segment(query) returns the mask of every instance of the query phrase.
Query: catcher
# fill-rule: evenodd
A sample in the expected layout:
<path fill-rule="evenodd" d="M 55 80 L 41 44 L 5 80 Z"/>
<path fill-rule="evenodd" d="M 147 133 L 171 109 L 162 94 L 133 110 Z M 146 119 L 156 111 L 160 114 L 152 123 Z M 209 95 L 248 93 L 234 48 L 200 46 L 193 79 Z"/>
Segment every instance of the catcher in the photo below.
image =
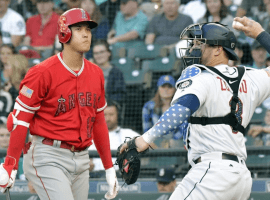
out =
<path fill-rule="evenodd" d="M 217 23 L 206 23 L 204 24 L 195 24 L 191 25 L 184 30 L 181 35 L 181 39 L 186 40 L 187 44 L 187 48 L 180 50 L 187 68 L 183 72 L 181 76 L 176 83 L 177 90 L 171 103 L 171 107 L 164 113 L 153 127 L 141 136 L 121 145 L 119 151 L 120 157 L 122 152 L 127 156 L 123 161 L 122 173 L 130 172 L 130 177 L 132 173 L 132 161 L 134 158 L 125 153 L 135 148 L 138 154 L 148 149 L 149 144 L 157 138 L 169 133 L 174 132 L 179 126 L 186 127 L 183 132 L 184 143 L 188 153 L 188 160 L 192 168 L 177 187 L 171 196 L 169 200 L 210 200 L 232 200 L 234 199 L 245 200 L 249 198 L 251 192 L 252 182 L 251 174 L 246 166 L 245 161 L 247 157 L 244 134 L 247 127 L 256 107 L 261 104 L 264 100 L 270 96 L 270 67 L 263 69 L 256 69 L 245 67 L 228 67 L 228 60 L 237 60 L 238 58 L 234 51 L 236 40 L 233 32 L 224 25 Z M 264 43 L 269 45 L 265 31 L 261 30 L 262 33 L 256 35 L 256 38 L 260 43 L 264 35 Z M 249 29 L 249 23 L 243 23 L 245 28 L 240 29 L 246 33 L 254 31 Z"/>

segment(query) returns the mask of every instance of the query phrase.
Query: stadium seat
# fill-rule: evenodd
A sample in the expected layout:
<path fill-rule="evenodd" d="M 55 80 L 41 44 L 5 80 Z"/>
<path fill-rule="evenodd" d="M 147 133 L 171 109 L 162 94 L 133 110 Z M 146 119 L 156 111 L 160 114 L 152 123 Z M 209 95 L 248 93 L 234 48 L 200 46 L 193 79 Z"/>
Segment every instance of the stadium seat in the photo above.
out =
<path fill-rule="evenodd" d="M 124 73 L 124 77 L 126 85 L 140 85 L 142 84 L 144 89 L 149 88 L 151 87 L 152 77 L 152 73 L 150 71 L 142 69 L 132 69 L 131 71 Z"/>
<path fill-rule="evenodd" d="M 134 60 L 124 57 L 126 58 L 120 58 L 114 59 L 110 62 L 122 71 L 123 73 L 126 85 L 143 85 L 145 89 L 151 87 L 152 75 L 152 74 L 149 70 L 141 69 L 140 70 L 139 63 L 134 61 Z"/>
<path fill-rule="evenodd" d="M 127 56 L 132 59 L 134 59 L 136 60 L 137 58 L 142 60 L 145 59 L 155 59 L 162 56 L 163 57 L 165 57 L 167 53 L 167 49 L 166 48 L 162 48 L 162 46 L 158 45 L 154 45 L 150 44 L 152 45 L 145 45 L 137 47 L 129 48 L 128 51 Z"/>
<path fill-rule="evenodd" d="M 126 57 L 127 51 L 124 47 L 120 47 L 122 48 L 113 48 L 111 49 L 112 59 L 119 58 L 121 58 Z"/>
<path fill-rule="evenodd" d="M 251 136 L 245 136 L 246 140 L 245 144 L 247 145 L 245 146 L 254 146 L 255 144 L 255 138 L 254 138 Z"/>
<path fill-rule="evenodd" d="M 265 165 L 263 166 L 268 165 L 269 167 L 270 163 L 270 155 L 262 154 L 257 154 L 259 155 L 255 154 L 257 155 L 248 155 L 246 162 L 246 164 L 250 166 L 253 165 L 259 166 L 261 165 Z"/>
<path fill-rule="evenodd" d="M 32 67 L 38 64 L 44 60 L 40 58 L 30 58 L 32 59 L 28 59 L 28 61 L 29 65 L 27 66 Z"/>
<path fill-rule="evenodd" d="M 21 54 L 25 56 L 26 58 L 31 59 L 37 59 L 41 58 L 41 57 L 40 53 L 31 46 L 21 45 L 17 47 L 16 46 L 16 51 Z"/>
<path fill-rule="evenodd" d="M 120 58 L 116 58 L 112 60 L 111 59 L 111 64 L 112 64 L 122 71 L 124 73 L 128 73 L 134 69 L 135 67 L 135 61 L 134 61 L 131 59 L 124 57 Z"/>
<path fill-rule="evenodd" d="M 267 109 L 262 105 L 261 105 L 256 108 L 254 113 L 251 119 L 250 123 L 253 124 L 259 124 L 263 123 L 264 119 Z"/>
<path fill-rule="evenodd" d="M 169 56 L 161 57 L 158 58 L 153 60 L 146 60 L 142 61 L 142 69 L 149 70 L 155 72 L 172 72 L 175 74 L 180 74 L 180 69 L 181 71 L 180 64 L 180 60 L 176 58 L 175 51 L 173 48 L 170 52 Z"/>

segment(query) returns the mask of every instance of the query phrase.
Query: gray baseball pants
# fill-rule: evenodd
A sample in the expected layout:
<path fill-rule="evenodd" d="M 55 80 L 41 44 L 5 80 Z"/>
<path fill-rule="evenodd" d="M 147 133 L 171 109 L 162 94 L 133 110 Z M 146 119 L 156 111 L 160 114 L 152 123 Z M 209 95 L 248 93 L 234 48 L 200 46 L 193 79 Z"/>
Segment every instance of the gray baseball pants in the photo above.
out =
<path fill-rule="evenodd" d="M 28 180 L 32 182 L 33 186 L 41 200 L 88 200 L 89 184 L 89 162 L 88 147 L 86 150 L 79 152 L 71 152 L 70 150 L 48 145 L 42 144 L 43 137 L 33 136 L 33 141 L 30 148 L 26 154 L 24 154 L 24 158 L 23 167 L 25 175 Z"/>

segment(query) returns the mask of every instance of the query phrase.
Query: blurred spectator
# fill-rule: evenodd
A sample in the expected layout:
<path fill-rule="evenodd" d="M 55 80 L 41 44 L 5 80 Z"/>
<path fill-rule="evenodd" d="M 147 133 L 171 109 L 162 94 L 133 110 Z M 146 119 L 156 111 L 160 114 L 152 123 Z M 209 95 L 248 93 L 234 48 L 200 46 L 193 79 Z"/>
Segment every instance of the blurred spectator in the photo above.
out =
<path fill-rule="evenodd" d="M 37 9 L 39 13 L 39 14 L 29 18 L 26 24 L 26 36 L 24 39 L 24 45 L 31 46 L 33 47 L 40 52 L 42 58 L 45 59 L 51 56 L 52 54 L 54 41 L 57 34 L 57 23 L 59 16 L 54 12 L 53 11 L 53 7 L 54 5 L 53 0 L 36 0 L 37 4 Z"/>
<path fill-rule="evenodd" d="M 146 29 L 148 24 L 148 20 L 146 15 L 138 8 L 138 0 L 121 0 L 121 3 L 120 8 L 121 12 L 118 12 L 113 25 L 112 29 L 108 34 L 108 40 L 107 40 L 110 45 L 114 45 L 116 47 L 121 47 L 136 46 L 137 42 L 144 39 Z"/>
<path fill-rule="evenodd" d="M 217 22 L 221 23 L 228 26 L 228 28 L 234 32 L 236 36 L 239 36 L 240 33 L 234 29 L 232 27 L 233 20 L 233 16 L 229 14 L 226 6 L 225 5 L 223 0 L 205 0 L 206 4 L 207 10 L 203 18 L 199 19 L 198 22 L 198 23 Z"/>
<path fill-rule="evenodd" d="M 132 138 L 140 135 L 136 132 L 130 129 L 124 128 L 122 128 L 118 125 L 121 107 L 118 103 L 109 99 L 107 99 L 107 106 L 104 111 L 105 118 L 107 126 L 109 131 L 110 145 L 111 150 L 117 150 L 118 147 L 124 142 L 126 138 Z M 90 175 L 92 178 L 105 176 L 105 172 L 100 158 L 94 158 L 92 163 L 95 166 L 90 166 L 93 167 L 93 171 L 97 171 L 98 172 L 90 173 Z M 89 149 L 90 150 L 96 150 L 96 148 L 94 144 L 92 144 Z M 112 158 L 113 162 L 114 164 L 116 160 L 116 158 Z"/>
<path fill-rule="evenodd" d="M 259 42 L 255 41 L 254 42 L 251 47 L 252 51 L 251 52 L 253 60 L 253 62 L 251 66 L 250 67 L 257 69 L 265 68 L 265 64 L 267 53 L 267 51 L 265 49 Z"/>
<path fill-rule="evenodd" d="M 170 104 L 175 92 L 175 81 L 173 77 L 169 75 L 164 75 L 159 78 L 159 79 L 157 83 L 158 89 L 153 99 L 145 103 L 142 110 L 142 118 L 143 132 L 147 132 L 150 128 L 154 126 L 154 125 L 162 115 L 170 106 Z M 158 147 L 165 148 L 177 148 L 180 146 L 176 146 L 175 141 L 171 139 L 173 137 L 170 135 L 166 135 L 160 142 L 158 138 L 155 143 Z M 181 136 L 182 136 L 180 131 L 179 131 L 174 134 L 173 139 L 177 140 L 181 138 Z M 158 143 L 161 142 L 160 144 Z"/>
<path fill-rule="evenodd" d="M 260 138 L 261 137 L 265 146 L 270 146 L 270 110 L 267 110 L 267 111 L 264 118 L 264 123 L 261 125 L 259 125 L 251 126 L 248 132 L 248 135 L 252 136 L 254 138 L 258 137 L 260 135 L 261 135 Z"/>
<path fill-rule="evenodd" d="M 187 15 L 182 14 L 178 13 L 178 8 L 180 4 L 180 0 L 163 0 L 163 5 L 164 13 L 160 15 L 154 17 L 149 24 L 145 41 L 146 44 L 153 44 L 153 43 L 161 45 L 170 45 L 170 47 L 174 47 L 177 42 L 179 42 L 179 37 L 182 31 L 189 25 L 193 23 L 193 20 Z"/>
<path fill-rule="evenodd" d="M 191 0 L 185 5 L 181 5 L 178 10 L 180 13 L 188 15 L 192 18 L 194 23 L 197 23 L 199 19 L 203 17 L 205 15 L 206 11 L 206 6 L 204 0 Z M 183 3 L 182 0 L 181 2 Z"/>
<path fill-rule="evenodd" d="M 269 67 L 270 65 L 270 57 L 267 57 L 265 62 L 265 64 L 266 62 L 265 67 Z"/>
<path fill-rule="evenodd" d="M 234 17 L 235 17 L 237 12 L 238 6 L 239 5 L 234 4 L 234 0 L 224 0 L 224 5 L 226 6 L 229 13 L 231 15 Z"/>
<path fill-rule="evenodd" d="M 174 168 L 170 167 L 162 167 L 157 170 L 156 176 L 158 192 L 167 192 L 171 193 L 175 190 L 176 186 L 176 177 Z"/>
<path fill-rule="evenodd" d="M 169 75 L 164 75 L 159 78 L 157 85 L 158 89 L 153 99 L 145 103 L 143 107 L 143 117 L 142 115 L 143 121 L 143 132 L 145 132 L 149 130 L 158 120 L 161 117 L 162 113 L 166 111 L 170 106 L 170 104 L 175 92 L 175 81 L 173 77 Z"/>
<path fill-rule="evenodd" d="M 146 1 L 142 2 L 141 6 L 140 4 L 140 9 L 145 13 L 148 18 L 148 21 L 151 21 L 154 16 L 158 14 L 161 14 L 163 11 L 162 5 L 161 4 L 162 0 L 152 0 L 150 1 Z"/>
<path fill-rule="evenodd" d="M 62 2 L 58 4 L 56 8 L 55 7 L 55 12 L 59 15 L 61 15 L 66 11 L 73 8 L 80 8 L 81 6 L 81 0 L 62 0 Z"/>
<path fill-rule="evenodd" d="M 117 103 L 122 104 L 124 101 L 125 96 L 126 92 L 125 82 L 124 79 L 123 74 L 117 67 L 113 66 L 110 62 L 111 52 L 109 48 L 109 46 L 107 42 L 102 40 L 100 40 L 93 44 L 93 51 L 94 63 L 98 65 L 103 71 L 104 76 L 105 80 L 105 86 L 104 84 L 105 89 L 106 97 L 113 100 L 119 102 Z"/>
<path fill-rule="evenodd" d="M 11 0 L 9 7 L 23 16 L 23 17 L 26 22 L 28 18 L 36 14 L 37 14 L 36 1 L 37 0 Z"/>
<path fill-rule="evenodd" d="M 270 0 L 268 1 L 264 1 L 265 5 L 266 11 L 265 13 L 260 15 L 259 17 L 258 15 L 258 21 L 262 26 L 269 34 L 270 30 Z"/>
<path fill-rule="evenodd" d="M 2 31 L 0 29 L 0 47 L 3 43 L 2 38 Z"/>
<path fill-rule="evenodd" d="M 9 57 L 16 53 L 14 46 L 11 44 L 2 44 L 0 48 L 0 53 L 1 67 L 1 85 L 3 86 L 8 82 L 9 78 L 9 70 L 7 66 L 6 67 L 7 63 Z"/>
<path fill-rule="evenodd" d="M 265 11 L 264 5 L 264 1 L 265 2 L 270 0 L 242 0 L 241 4 L 238 8 L 237 11 L 236 16 L 241 17 L 245 16 L 255 18 L 253 17 L 259 16 L 261 12 Z"/>
<path fill-rule="evenodd" d="M 12 111 L 13 107 L 13 100 L 11 94 L 3 89 L 0 89 L 0 124 L 6 124 L 7 120 L 7 118 L 10 112 Z"/>
<path fill-rule="evenodd" d="M 13 55 L 9 57 L 7 62 L 8 74 L 8 81 L 5 87 L 5 91 L 8 91 L 11 95 L 13 100 L 13 104 L 14 104 L 19 92 L 19 87 L 21 82 L 25 75 L 28 70 L 28 62 L 27 58 L 23 55 L 17 54 L 18 55 Z"/>
<path fill-rule="evenodd" d="M 107 18 L 103 16 L 102 15 L 100 11 L 98 6 L 96 4 L 95 0 L 82 0 L 81 7 L 82 8 L 88 12 L 92 20 L 98 23 L 98 25 L 96 28 L 92 29 L 91 30 L 92 36 L 92 40 L 91 44 L 92 44 L 98 39 L 103 39 L 103 40 L 107 39 L 107 35 L 110 29 L 109 22 Z M 86 53 L 85 56 L 88 60 L 89 59 L 93 57 L 92 52 L 92 47 L 91 47 L 89 52 Z"/>
<path fill-rule="evenodd" d="M 2 39 L 3 43 L 12 43 L 15 47 L 19 45 L 20 45 L 21 42 L 25 33 L 25 22 L 23 18 L 20 14 L 9 8 L 8 7 L 10 0 L 1 0 L 0 3 L 0 29 L 2 32 Z"/>
<path fill-rule="evenodd" d="M 10 137 L 10 132 L 7 130 L 6 125 L 7 124 L 0 124 L 0 149 L 7 149 L 9 145 Z"/>
<path fill-rule="evenodd" d="M 120 9 L 120 1 L 122 0 L 108 0 L 104 2 L 99 5 L 100 10 L 103 16 L 104 16 L 109 20 L 109 24 L 111 28 L 112 27 L 114 22 L 115 17 L 117 13 Z"/>

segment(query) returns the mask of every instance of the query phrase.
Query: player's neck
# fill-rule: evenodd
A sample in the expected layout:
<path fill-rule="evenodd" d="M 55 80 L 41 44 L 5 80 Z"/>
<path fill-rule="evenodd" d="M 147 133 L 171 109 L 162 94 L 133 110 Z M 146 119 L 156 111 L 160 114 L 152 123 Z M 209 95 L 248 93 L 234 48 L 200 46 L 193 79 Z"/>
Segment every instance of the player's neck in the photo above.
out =
<path fill-rule="evenodd" d="M 71 69 L 75 71 L 77 71 L 81 69 L 83 62 L 83 53 L 81 52 L 74 52 L 68 51 L 64 49 L 62 54 L 63 56 L 63 60 L 66 65 Z"/>

